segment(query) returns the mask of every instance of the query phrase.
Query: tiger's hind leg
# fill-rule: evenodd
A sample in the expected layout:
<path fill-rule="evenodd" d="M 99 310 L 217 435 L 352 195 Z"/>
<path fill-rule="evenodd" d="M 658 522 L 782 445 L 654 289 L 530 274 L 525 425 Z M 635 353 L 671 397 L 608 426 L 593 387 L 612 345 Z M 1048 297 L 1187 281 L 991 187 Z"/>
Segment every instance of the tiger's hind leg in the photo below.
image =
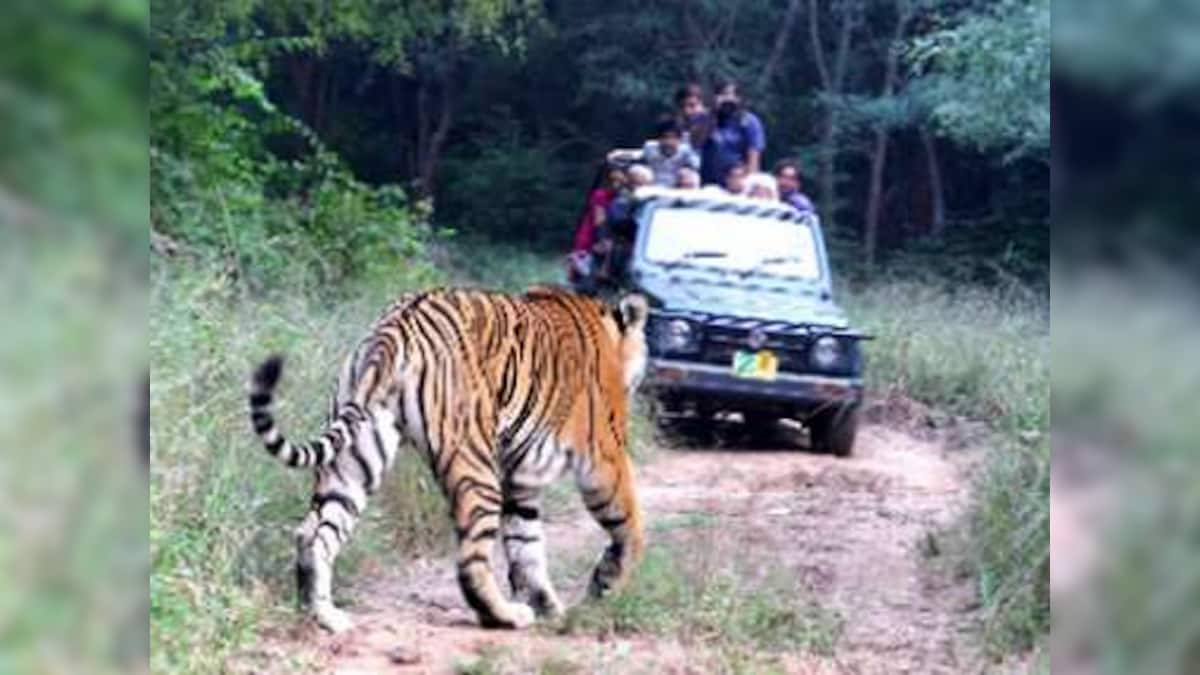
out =
<path fill-rule="evenodd" d="M 333 574 L 337 556 L 349 540 L 367 504 L 367 496 L 380 487 L 385 473 L 393 461 L 401 440 L 393 415 L 386 409 L 371 410 L 369 422 L 361 427 L 353 443 L 343 450 L 336 464 L 318 470 L 317 486 L 310 511 L 296 532 L 297 553 L 296 577 L 300 599 L 321 626 L 335 634 L 352 628 L 353 623 L 349 615 L 334 605 L 332 593 Z"/>
<path fill-rule="evenodd" d="M 640 511 L 637 503 L 631 459 L 623 451 L 610 460 L 598 462 L 578 469 L 577 480 L 585 504 L 592 516 L 609 534 L 610 542 L 594 569 L 588 590 L 590 596 L 599 597 L 623 584 L 627 579 L 633 567 L 641 557 L 644 541 Z"/>
<path fill-rule="evenodd" d="M 530 606 L 521 602 L 511 602 L 504 597 L 494 575 L 493 554 L 495 541 L 499 532 L 502 500 L 500 484 L 494 467 L 490 466 L 485 470 L 472 470 L 461 457 L 495 457 L 485 441 L 467 442 L 468 447 L 463 448 L 457 462 L 448 467 L 443 478 L 443 483 L 450 498 L 459 544 L 457 559 L 458 581 L 465 600 L 478 615 L 481 625 L 486 627 L 521 628 L 531 625 L 536 618 Z"/>
<path fill-rule="evenodd" d="M 564 608 L 553 588 L 549 577 L 544 538 L 540 519 L 538 498 L 536 492 L 512 491 L 506 495 L 502 510 L 502 537 L 509 566 L 509 580 L 515 599 L 528 603 L 539 616 L 559 616 Z"/>
<path fill-rule="evenodd" d="M 337 555 L 352 533 L 365 502 L 365 497 L 356 500 L 344 492 L 332 489 L 327 491 L 318 490 L 309 513 L 296 531 L 297 558 L 296 577 L 301 604 L 310 612 L 321 626 L 334 633 L 342 632 L 353 626 L 349 616 L 334 605 L 332 595 L 332 578 Z"/>

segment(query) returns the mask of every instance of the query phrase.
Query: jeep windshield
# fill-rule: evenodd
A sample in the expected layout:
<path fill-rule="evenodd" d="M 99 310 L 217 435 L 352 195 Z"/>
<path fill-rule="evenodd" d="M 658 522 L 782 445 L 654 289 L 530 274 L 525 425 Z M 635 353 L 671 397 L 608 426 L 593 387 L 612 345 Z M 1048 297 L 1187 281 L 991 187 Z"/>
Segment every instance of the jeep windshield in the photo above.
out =
<path fill-rule="evenodd" d="M 743 214 L 702 208 L 675 208 L 661 207 L 654 210 L 644 249 L 644 256 L 647 261 L 669 267 L 685 265 L 719 269 L 746 274 L 765 274 L 818 281 L 821 275 L 814 234 L 807 222 L 783 219 L 772 215 Z"/>

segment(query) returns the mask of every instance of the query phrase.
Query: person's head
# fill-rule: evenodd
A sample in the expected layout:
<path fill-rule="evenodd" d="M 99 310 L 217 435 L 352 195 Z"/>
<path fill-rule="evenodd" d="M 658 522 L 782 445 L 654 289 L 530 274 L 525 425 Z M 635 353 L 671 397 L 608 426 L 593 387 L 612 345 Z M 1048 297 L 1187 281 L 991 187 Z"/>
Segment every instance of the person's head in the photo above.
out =
<path fill-rule="evenodd" d="M 665 156 L 673 156 L 678 150 L 680 146 L 682 137 L 682 131 L 678 122 L 673 118 L 664 118 L 657 123 L 656 128 L 656 136 L 659 146 Z"/>
<path fill-rule="evenodd" d="M 802 180 L 799 162 L 794 159 L 789 158 L 778 161 L 773 169 L 773 174 L 777 182 L 779 191 L 781 195 L 786 195 L 800 190 Z"/>
<path fill-rule="evenodd" d="M 738 162 L 730 167 L 725 175 L 724 186 L 728 192 L 736 194 L 741 194 L 746 190 L 747 168 L 744 163 Z"/>
<path fill-rule="evenodd" d="M 714 91 L 715 95 L 714 99 L 719 122 L 728 120 L 741 111 L 743 103 L 739 86 L 733 80 L 726 80 L 718 83 Z"/>
<path fill-rule="evenodd" d="M 769 174 L 760 172 L 749 175 L 746 179 L 746 191 L 748 197 L 774 201 L 780 199 L 776 187 L 776 180 Z"/>
<path fill-rule="evenodd" d="M 683 167 L 678 171 L 677 178 L 677 187 L 681 189 L 695 189 L 700 187 L 701 178 L 698 172 L 690 167 Z"/>
<path fill-rule="evenodd" d="M 634 189 L 648 185 L 653 182 L 653 173 L 650 168 L 643 164 L 634 164 L 628 168 L 627 172 L 628 178 L 628 184 L 631 189 Z"/>
<path fill-rule="evenodd" d="M 626 172 L 618 166 L 609 166 L 605 174 L 604 183 L 604 187 L 609 189 L 616 190 L 624 186 L 627 182 Z"/>
<path fill-rule="evenodd" d="M 698 84 L 694 83 L 690 83 L 676 90 L 675 101 L 677 109 L 684 119 L 691 119 L 706 112 L 703 88 Z"/>

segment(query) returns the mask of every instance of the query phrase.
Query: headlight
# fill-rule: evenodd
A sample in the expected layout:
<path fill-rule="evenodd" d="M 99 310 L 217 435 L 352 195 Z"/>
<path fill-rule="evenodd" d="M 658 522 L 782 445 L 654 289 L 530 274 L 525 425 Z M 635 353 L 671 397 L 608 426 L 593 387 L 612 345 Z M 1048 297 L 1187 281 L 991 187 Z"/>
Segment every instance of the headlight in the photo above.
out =
<path fill-rule="evenodd" d="M 817 339 L 811 348 L 810 355 L 811 364 L 816 368 L 822 370 L 829 370 L 835 368 L 842 359 L 843 353 L 841 342 L 833 336 L 826 335 Z"/>
<path fill-rule="evenodd" d="M 699 331 L 689 322 L 683 319 L 668 319 L 657 324 L 656 339 L 656 345 L 661 352 L 683 352 L 695 350 L 699 344 Z"/>

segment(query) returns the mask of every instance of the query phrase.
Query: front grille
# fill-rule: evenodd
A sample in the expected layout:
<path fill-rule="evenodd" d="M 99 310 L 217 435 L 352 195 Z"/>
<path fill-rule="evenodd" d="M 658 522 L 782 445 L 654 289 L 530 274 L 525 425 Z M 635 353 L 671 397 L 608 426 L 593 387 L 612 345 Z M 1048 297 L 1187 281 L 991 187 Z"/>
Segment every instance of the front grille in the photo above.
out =
<path fill-rule="evenodd" d="M 700 357 L 703 362 L 718 365 L 731 365 L 735 350 L 755 350 L 749 343 L 750 330 L 738 328 L 705 326 Z M 780 370 L 786 372 L 803 372 L 807 370 L 808 356 L 808 338 L 804 336 L 768 332 L 766 342 L 759 348 L 773 351 L 779 359 Z"/>

